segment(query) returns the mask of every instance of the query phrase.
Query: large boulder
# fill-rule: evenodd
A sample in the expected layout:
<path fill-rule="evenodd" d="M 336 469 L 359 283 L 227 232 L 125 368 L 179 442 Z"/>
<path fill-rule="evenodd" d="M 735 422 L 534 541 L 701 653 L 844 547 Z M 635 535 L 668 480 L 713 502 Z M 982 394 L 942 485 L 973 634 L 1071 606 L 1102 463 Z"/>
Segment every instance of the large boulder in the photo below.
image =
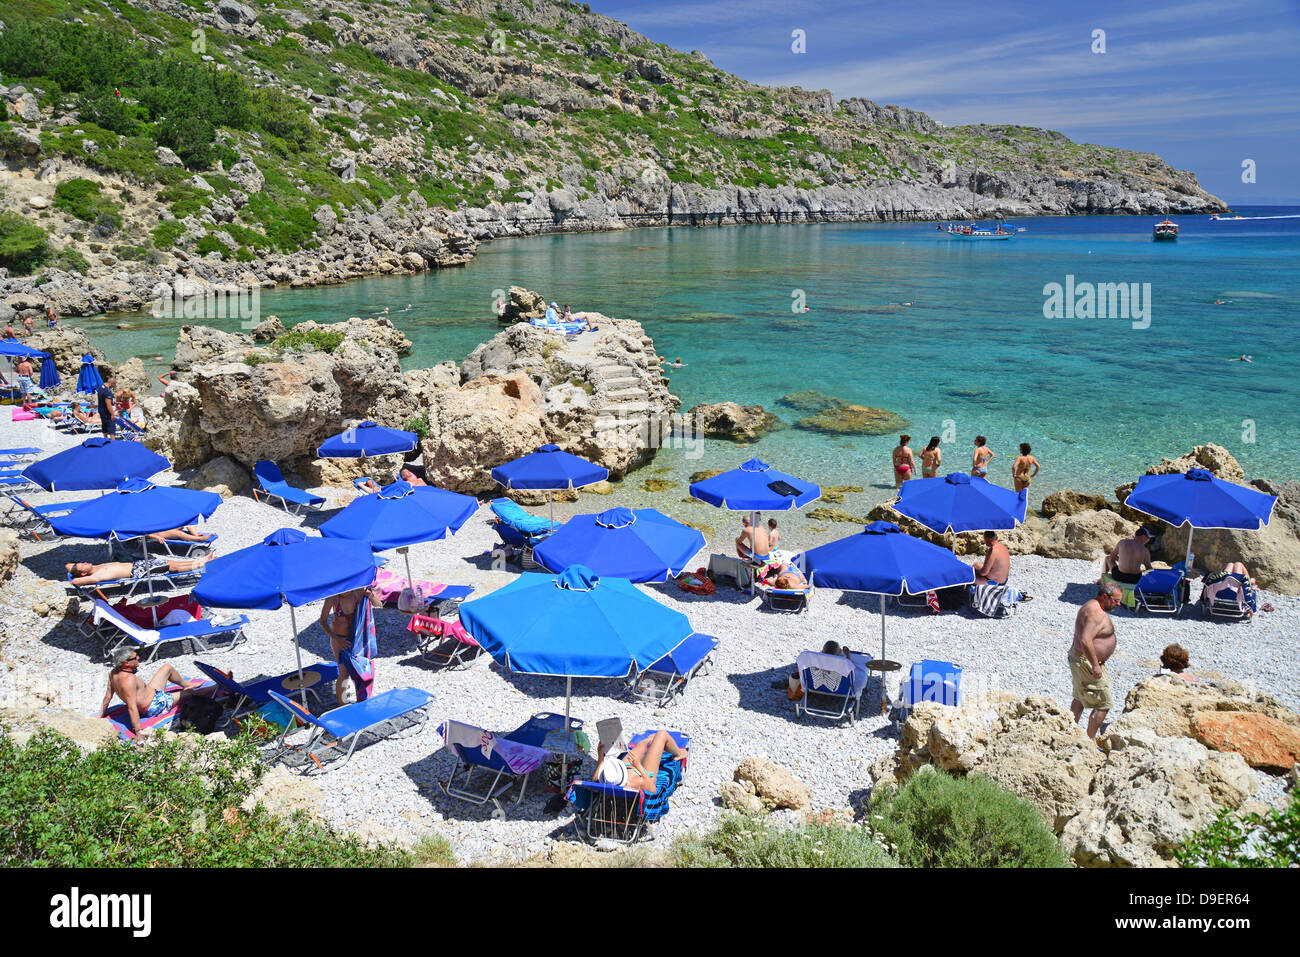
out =
<path fill-rule="evenodd" d="M 500 317 L 502 321 L 517 322 L 544 316 L 547 306 L 546 300 L 541 294 L 516 286 L 511 286 L 508 291 L 508 296 L 505 302 L 504 311 Z"/>
<path fill-rule="evenodd" d="M 230 359 L 241 358 L 250 351 L 254 344 L 251 336 L 227 332 L 206 326 L 185 325 L 180 328 L 173 366 L 180 370 L 189 370 L 193 365 L 220 359 Z"/>
<path fill-rule="evenodd" d="M 98 363 L 105 360 L 103 353 L 93 345 L 83 329 L 76 327 L 65 327 L 61 325 L 52 329 L 47 326 L 39 326 L 34 329 L 32 334 L 24 340 L 25 344 L 33 348 L 50 354 L 62 378 L 66 380 L 70 377 L 74 383 L 79 373 L 83 356 L 89 354 L 95 357 Z"/>
<path fill-rule="evenodd" d="M 9 580 L 17 569 L 19 558 L 17 533 L 10 529 L 0 528 L 0 585 Z"/>
<path fill-rule="evenodd" d="M 1044 533 L 1038 548 L 1038 554 L 1051 558 L 1099 559 L 1110 552 L 1117 541 L 1131 536 L 1138 526 L 1128 521 L 1115 512 L 1104 510 L 1100 511 L 1086 511 L 1073 514 L 1057 514 Z"/>
<path fill-rule="evenodd" d="M 1080 867 L 1174 867 L 1173 849 L 1189 835 L 1211 823 L 1222 808 L 1236 809 L 1257 790 L 1257 779 L 1239 753 L 1212 752 L 1192 738 L 1161 737 L 1143 728 L 1122 735 L 1108 732 L 1103 743 L 1109 748 L 1106 764 L 1096 773 L 1089 793 L 1062 831 L 1062 843 Z"/>
<path fill-rule="evenodd" d="M 779 420 L 760 405 L 741 406 L 733 401 L 713 404 L 700 404 L 690 409 L 687 414 L 691 418 L 695 433 L 714 438 L 721 438 L 741 443 L 750 443 L 756 441 Z"/>
<path fill-rule="evenodd" d="M 138 357 L 132 357 L 114 368 L 113 373 L 117 381 L 117 389 L 135 392 L 138 400 L 149 394 L 151 379 L 145 370 L 142 360 Z"/>
<path fill-rule="evenodd" d="M 1087 511 L 1098 511 L 1107 509 L 1109 506 L 1104 496 L 1096 494 L 1080 493 L 1065 489 L 1048 494 L 1042 501 L 1040 509 L 1049 519 L 1058 515 L 1070 516 Z"/>
<path fill-rule="evenodd" d="M 170 385 L 162 396 L 152 396 L 142 399 L 141 403 L 148 425 L 148 432 L 142 441 L 146 446 L 167 458 L 177 471 L 201 467 L 213 454 L 211 437 L 202 427 L 203 410 L 199 391 L 188 382 L 178 381 Z"/>
<path fill-rule="evenodd" d="M 787 770 L 766 757 L 746 757 L 734 771 L 733 780 L 743 786 L 747 785 L 752 788 L 753 793 L 766 808 L 784 808 L 796 810 L 805 810 L 811 807 L 811 790 Z"/>
<path fill-rule="evenodd" d="M 1286 708 L 1274 697 L 1228 679 L 1201 679 L 1194 683 L 1172 675 L 1160 675 L 1141 680 L 1127 693 L 1122 714 L 1110 723 L 1109 730 L 1115 734 L 1123 734 L 1132 729 L 1146 729 L 1163 736 L 1197 737 L 1196 716 L 1201 713 L 1236 713 L 1265 715 L 1300 732 L 1300 716 Z"/>
<path fill-rule="evenodd" d="M 451 490 L 470 493 L 495 491 L 500 488 L 490 477 L 491 468 L 533 451 L 547 441 L 542 422 L 544 406 L 541 390 L 526 374 L 517 372 L 507 375 L 487 374 L 476 377 L 458 388 L 444 390 L 435 394 L 428 408 L 428 431 L 420 446 L 430 483 Z"/>
<path fill-rule="evenodd" d="M 345 338 L 366 342 L 379 349 L 390 350 L 400 356 L 409 355 L 413 347 L 412 343 L 401 330 L 397 329 L 388 318 L 364 318 L 352 317 L 345 321 L 334 323 L 319 323 L 312 321 L 304 321 L 295 325 L 291 331 L 305 333 L 315 332 L 342 333 Z"/>
<path fill-rule="evenodd" d="M 223 499 L 242 494 L 250 488 L 252 483 L 249 470 L 227 456 L 220 456 L 205 463 L 191 474 L 183 477 L 185 488 L 218 493 Z"/>
<path fill-rule="evenodd" d="M 1200 711 L 1193 715 L 1193 724 L 1197 740 L 1214 750 L 1236 752 L 1252 767 L 1286 770 L 1295 766 L 1300 756 L 1300 729 L 1265 714 Z"/>

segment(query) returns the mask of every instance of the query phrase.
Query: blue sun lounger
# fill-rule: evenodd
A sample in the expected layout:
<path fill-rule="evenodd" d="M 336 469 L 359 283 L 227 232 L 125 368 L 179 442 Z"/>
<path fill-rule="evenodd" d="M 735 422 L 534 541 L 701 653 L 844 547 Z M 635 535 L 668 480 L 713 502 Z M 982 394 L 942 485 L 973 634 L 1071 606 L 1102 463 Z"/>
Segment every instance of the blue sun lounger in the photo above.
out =
<path fill-rule="evenodd" d="M 194 557 L 196 553 L 203 554 L 211 551 L 220 536 L 214 533 L 207 535 L 203 541 L 195 541 L 175 539 L 166 539 L 161 542 L 161 553 L 171 557 L 184 558 Z M 134 545 L 140 544 L 140 538 L 117 540 L 117 543 L 130 553 Z M 157 547 L 160 543 L 155 539 L 149 539 L 150 547 Z"/>
<path fill-rule="evenodd" d="M 106 592 L 125 589 L 119 597 L 129 599 L 142 590 L 151 595 L 161 592 L 165 592 L 186 585 L 192 585 L 202 574 L 202 567 L 188 571 L 151 575 L 140 578 L 129 578 L 104 581 L 83 585 L 75 585 L 72 580 L 74 576 L 72 572 L 67 572 L 66 585 L 81 598 L 93 602 L 97 597 L 104 598 Z"/>
<path fill-rule="evenodd" d="M 796 715 L 802 714 L 839 720 L 846 717 L 851 725 L 860 712 L 862 696 L 868 682 L 866 663 L 871 660 L 869 655 L 854 652 L 852 659 L 820 652 L 804 651 L 798 655 L 796 663 L 803 690 L 803 697 L 795 702 Z"/>
<path fill-rule="evenodd" d="M 500 796 L 516 783 L 520 783 L 519 793 L 513 804 L 518 805 L 525 798 L 529 775 L 544 764 L 551 754 L 540 746 L 548 732 L 562 728 L 564 719 L 562 715 L 548 713 L 536 715 L 527 722 L 508 734 L 491 736 L 492 746 L 488 755 L 483 754 L 483 737 L 490 734 L 478 727 L 461 722 L 449 721 L 437 729 L 444 739 L 444 749 L 452 752 L 457 758 L 447 782 L 441 785 L 446 794 L 480 806 Z M 470 790 L 469 785 L 476 769 L 493 776 L 484 790 Z M 462 772 L 465 778 L 458 785 L 455 778 Z M 571 725 L 581 726 L 581 722 L 570 721 Z"/>
<path fill-rule="evenodd" d="M 899 720 L 906 720 L 915 704 L 922 702 L 932 702 L 955 707 L 959 704 L 962 669 L 950 662 L 926 659 L 912 665 L 907 682 L 903 682 L 898 709 Z"/>
<path fill-rule="evenodd" d="M 0 458 L 7 458 L 28 459 L 33 458 L 41 454 L 45 450 L 35 447 L 22 447 L 16 448 L 0 449 Z"/>
<path fill-rule="evenodd" d="M 327 501 L 323 497 L 294 488 L 287 483 L 277 465 L 268 459 L 256 463 L 253 470 L 255 478 L 262 491 L 269 499 L 278 499 L 282 508 L 295 514 L 301 514 L 304 509 L 319 509 Z M 260 501 L 258 490 L 253 488 L 254 499 Z"/>
<path fill-rule="evenodd" d="M 1182 607 L 1188 587 L 1181 569 L 1156 569 L 1145 572 L 1132 590 L 1137 606 L 1150 613 L 1157 614 L 1177 615 Z"/>
<path fill-rule="evenodd" d="M 416 722 L 401 734 L 389 737 L 403 737 L 417 733 L 427 723 L 433 695 L 412 686 L 388 691 L 357 702 L 338 707 L 319 716 L 314 715 L 299 703 L 273 690 L 266 691 L 271 699 L 288 709 L 298 720 L 313 727 L 311 736 L 303 747 L 305 755 L 323 772 L 343 766 L 349 761 L 362 734 L 397 718 L 411 716 Z M 295 725 L 291 721 L 278 741 L 278 748 L 271 756 L 272 760 L 290 750 L 284 741 Z M 320 757 L 332 749 L 342 750 L 347 742 L 346 753 L 323 762 Z M 328 744 L 318 747 L 323 735 L 333 738 Z M 304 763 L 303 774 L 310 769 Z"/>
<path fill-rule="evenodd" d="M 11 506 L 6 515 L 6 519 L 10 520 L 19 534 L 26 534 L 39 541 L 43 535 L 52 538 L 59 537 L 49 524 L 49 518 L 68 514 L 75 508 L 89 500 L 82 500 L 41 505 L 34 505 L 18 495 L 10 495 Z"/>
<path fill-rule="evenodd" d="M 629 679 L 632 696 L 637 700 L 651 702 L 660 707 L 674 703 L 696 674 L 706 674 L 711 664 L 711 658 L 719 643 L 718 638 L 694 632 L 671 652 L 652 664 L 637 677 Z"/>
<path fill-rule="evenodd" d="M 497 519 L 493 527 L 503 543 L 519 551 L 521 555 L 521 564 L 525 567 L 540 567 L 533 558 L 533 549 L 558 527 L 547 519 L 532 514 L 509 498 L 502 497 L 492 500 L 490 506 Z"/>
<path fill-rule="evenodd" d="M 192 641 L 196 650 L 209 651 L 207 641 L 214 638 L 229 638 L 228 643 L 223 650 L 230 650 L 244 640 L 243 628 L 250 621 L 243 614 L 230 623 L 220 625 L 209 619 L 200 619 L 192 622 L 149 629 L 135 624 L 102 599 L 96 599 L 91 618 L 94 633 L 103 643 L 104 658 L 109 658 L 120 647 L 131 645 L 139 651 L 142 662 L 151 661 L 163 645 L 179 641 Z"/>
<path fill-rule="evenodd" d="M 590 844 L 605 839 L 628 845 L 648 837 L 653 838 L 652 826 L 669 812 L 669 800 L 681 783 L 685 768 L 683 763 L 665 753 L 656 778 L 656 792 L 652 794 L 603 782 L 575 782 L 566 795 L 567 800 L 575 806 L 575 827 L 580 838 Z M 689 750 L 690 738 L 682 732 L 669 731 L 677 746 Z M 630 743 L 635 745 L 656 732 L 649 730 L 633 738 Z"/>
<path fill-rule="evenodd" d="M 299 673 L 297 669 L 282 675 L 263 678 L 247 683 L 242 683 L 211 665 L 197 660 L 193 664 L 228 694 L 232 707 L 225 723 L 229 724 L 254 711 L 271 700 L 269 692 L 273 691 L 286 695 L 295 695 L 299 693 L 297 683 Z M 311 662 L 303 667 L 303 677 L 309 684 L 302 691 L 319 702 L 319 689 L 330 685 L 338 679 L 339 667 L 336 662 Z"/>

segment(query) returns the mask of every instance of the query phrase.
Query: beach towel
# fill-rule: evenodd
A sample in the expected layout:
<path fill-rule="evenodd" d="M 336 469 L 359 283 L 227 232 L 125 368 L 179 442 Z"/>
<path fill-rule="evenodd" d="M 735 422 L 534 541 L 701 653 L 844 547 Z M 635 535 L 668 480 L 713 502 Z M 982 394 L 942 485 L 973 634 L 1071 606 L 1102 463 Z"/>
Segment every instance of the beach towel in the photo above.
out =
<path fill-rule="evenodd" d="M 353 627 L 350 646 L 339 653 L 338 660 L 341 667 L 345 668 L 353 681 L 358 702 L 366 700 L 372 694 L 374 683 L 374 658 L 377 653 L 377 642 L 372 609 L 369 598 L 364 595 L 359 599 L 353 619 Z"/>
<path fill-rule="evenodd" d="M 152 609 L 129 603 L 124 599 L 113 605 L 113 609 L 134 624 L 143 628 L 154 629 L 161 625 L 177 624 L 177 619 L 167 620 L 173 613 L 179 611 L 189 615 L 188 620 L 198 620 L 202 615 L 202 607 L 191 595 L 187 594 L 173 597 Z"/>
<path fill-rule="evenodd" d="M 978 612 L 988 617 L 998 617 L 1010 614 L 1021 598 L 1021 593 L 1008 585 L 995 585 L 988 583 L 971 588 L 971 605 Z"/>

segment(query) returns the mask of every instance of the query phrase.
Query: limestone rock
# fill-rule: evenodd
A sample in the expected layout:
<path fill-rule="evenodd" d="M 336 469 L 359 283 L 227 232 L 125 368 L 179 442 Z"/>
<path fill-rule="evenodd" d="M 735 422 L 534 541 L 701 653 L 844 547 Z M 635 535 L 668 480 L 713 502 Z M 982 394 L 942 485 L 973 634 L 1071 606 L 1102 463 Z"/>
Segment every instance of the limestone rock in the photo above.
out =
<path fill-rule="evenodd" d="M 853 404 L 848 404 L 827 409 L 799 419 L 795 423 L 795 428 L 835 435 L 884 435 L 894 433 L 910 426 L 909 420 L 892 411 Z"/>
<path fill-rule="evenodd" d="M 503 322 L 517 322 L 530 319 L 543 317 L 547 307 L 546 301 L 541 294 L 516 286 L 510 286 L 503 313 L 500 318 Z"/>
<path fill-rule="evenodd" d="M 104 359 L 103 353 L 93 346 L 85 331 L 78 327 L 65 327 L 61 325 L 52 329 L 39 326 L 23 342 L 35 349 L 49 353 L 62 378 L 66 381 L 70 377 L 74 384 L 81 367 L 82 357 L 87 354 L 93 355 L 97 361 Z M 49 300 L 36 300 L 22 308 L 43 308 Z"/>
<path fill-rule="evenodd" d="M 1123 713 L 1110 727 L 1111 734 L 1130 728 L 1146 727 L 1158 734 L 1196 737 L 1195 715 L 1200 712 L 1235 712 L 1265 715 L 1300 731 L 1300 716 L 1286 708 L 1273 696 L 1252 690 L 1241 684 L 1227 679 L 1202 679 L 1196 682 L 1189 682 L 1171 675 L 1149 677 L 1137 683 L 1126 696 Z"/>
<path fill-rule="evenodd" d="M 1120 539 L 1130 537 L 1138 527 L 1111 510 L 1099 511 L 1085 511 L 1073 514 L 1060 513 L 1055 516 L 1043 535 L 1037 553 L 1050 558 L 1066 558 L 1089 559 L 1104 557 Z"/>
<path fill-rule="evenodd" d="M 138 400 L 149 394 L 151 381 L 150 376 L 146 373 L 142 360 L 138 357 L 132 357 L 114 368 L 113 373 L 117 380 L 117 390 L 127 390 L 135 392 Z"/>
<path fill-rule="evenodd" d="M 783 395 L 777 402 L 782 405 L 804 414 L 818 413 L 843 407 L 849 404 L 846 400 L 824 394 L 816 390 L 801 390 Z"/>
<path fill-rule="evenodd" d="M 498 490 L 499 486 L 490 477 L 490 468 L 535 450 L 547 441 L 542 425 L 543 403 L 541 389 L 524 374 L 517 372 L 509 375 L 489 374 L 476 377 L 462 386 L 435 393 L 428 408 L 429 428 L 421 446 L 430 483 L 449 490 L 472 493 Z"/>
<path fill-rule="evenodd" d="M 1214 750 L 1239 753 L 1251 767 L 1287 769 L 1294 767 L 1300 755 L 1300 730 L 1264 714 L 1200 711 L 1194 714 L 1193 723 L 1197 740 Z"/>
<path fill-rule="evenodd" d="M 1104 496 L 1095 494 L 1079 493 L 1066 489 L 1049 494 L 1042 500 L 1041 511 L 1049 518 L 1059 515 L 1069 516 L 1088 511 L 1101 511 L 1109 507 Z"/>
<path fill-rule="evenodd" d="M 691 408 L 687 414 L 692 420 L 696 434 L 702 434 L 706 437 L 721 438 L 742 443 L 755 442 L 778 421 L 776 416 L 758 405 L 741 406 L 734 402 L 723 402 L 714 404 L 701 404 Z"/>
<path fill-rule="evenodd" d="M 270 342 L 283 335 L 287 331 L 279 318 L 274 315 L 269 315 L 251 331 L 251 336 L 254 342 L 261 343 Z"/>
<path fill-rule="evenodd" d="M 785 769 L 765 757 L 746 757 L 735 770 L 733 776 L 734 781 L 751 785 L 755 794 L 767 807 L 803 810 L 811 807 L 811 790 Z"/>
<path fill-rule="evenodd" d="M 185 488 L 218 493 L 223 499 L 242 494 L 250 488 L 252 483 L 248 470 L 228 456 L 220 456 L 209 461 L 196 470 L 194 474 L 185 479 Z"/>
<path fill-rule="evenodd" d="M 1136 730 L 1121 741 L 1111 741 L 1107 762 L 1094 777 L 1090 794 L 1080 805 L 1079 813 L 1066 824 L 1062 834 L 1062 844 L 1080 866 L 1160 867 L 1174 865 L 1172 850 L 1187 836 L 1212 822 L 1221 808 L 1235 809 L 1255 791 L 1258 780 L 1238 753 L 1212 752 L 1192 739 L 1160 737 L 1148 730 Z"/>
<path fill-rule="evenodd" d="M 731 810 L 735 810 L 747 813 L 760 813 L 765 809 L 762 799 L 757 796 L 754 784 L 751 780 L 735 781 L 723 781 L 719 788 L 719 795 L 723 807 Z"/>
<path fill-rule="evenodd" d="M 5 528 L 0 528 L 0 585 L 9 580 L 17 569 L 19 561 L 18 536 L 15 531 Z"/>
<path fill-rule="evenodd" d="M 241 809 L 249 813 L 260 803 L 273 813 L 287 817 L 300 810 L 315 818 L 321 818 L 322 792 L 318 782 L 293 773 L 281 766 L 275 766 L 268 770 L 252 793 L 245 800 Z"/>
<path fill-rule="evenodd" d="M 255 10 L 237 0 L 220 0 L 215 11 L 220 18 L 233 25 L 252 25 L 256 20 L 258 15 Z"/>
<path fill-rule="evenodd" d="M 149 397 L 140 401 L 149 426 L 148 432 L 142 441 L 148 447 L 169 459 L 174 469 L 181 470 L 201 467 L 213 454 L 211 436 L 201 428 L 202 414 L 200 392 L 192 385 L 181 380 L 170 385 L 161 397 Z"/>
<path fill-rule="evenodd" d="M 174 366 L 181 370 L 189 370 L 193 365 L 220 359 L 242 359 L 254 344 L 250 336 L 227 332 L 206 326 L 187 325 L 181 327 L 175 353 Z"/>

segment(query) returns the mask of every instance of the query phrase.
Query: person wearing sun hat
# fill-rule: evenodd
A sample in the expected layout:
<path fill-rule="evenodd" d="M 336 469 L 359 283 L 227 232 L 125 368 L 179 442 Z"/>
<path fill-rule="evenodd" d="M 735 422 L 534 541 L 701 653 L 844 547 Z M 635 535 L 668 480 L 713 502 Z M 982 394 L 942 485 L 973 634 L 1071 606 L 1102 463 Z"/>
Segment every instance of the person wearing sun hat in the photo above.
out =
<path fill-rule="evenodd" d="M 597 757 L 597 781 L 652 794 L 657 793 L 659 767 L 665 750 L 673 757 L 685 761 L 688 752 L 676 744 L 669 733 L 661 729 L 628 750 L 623 740 L 621 722 L 616 718 L 598 722 L 597 726 L 600 736 Z"/>

